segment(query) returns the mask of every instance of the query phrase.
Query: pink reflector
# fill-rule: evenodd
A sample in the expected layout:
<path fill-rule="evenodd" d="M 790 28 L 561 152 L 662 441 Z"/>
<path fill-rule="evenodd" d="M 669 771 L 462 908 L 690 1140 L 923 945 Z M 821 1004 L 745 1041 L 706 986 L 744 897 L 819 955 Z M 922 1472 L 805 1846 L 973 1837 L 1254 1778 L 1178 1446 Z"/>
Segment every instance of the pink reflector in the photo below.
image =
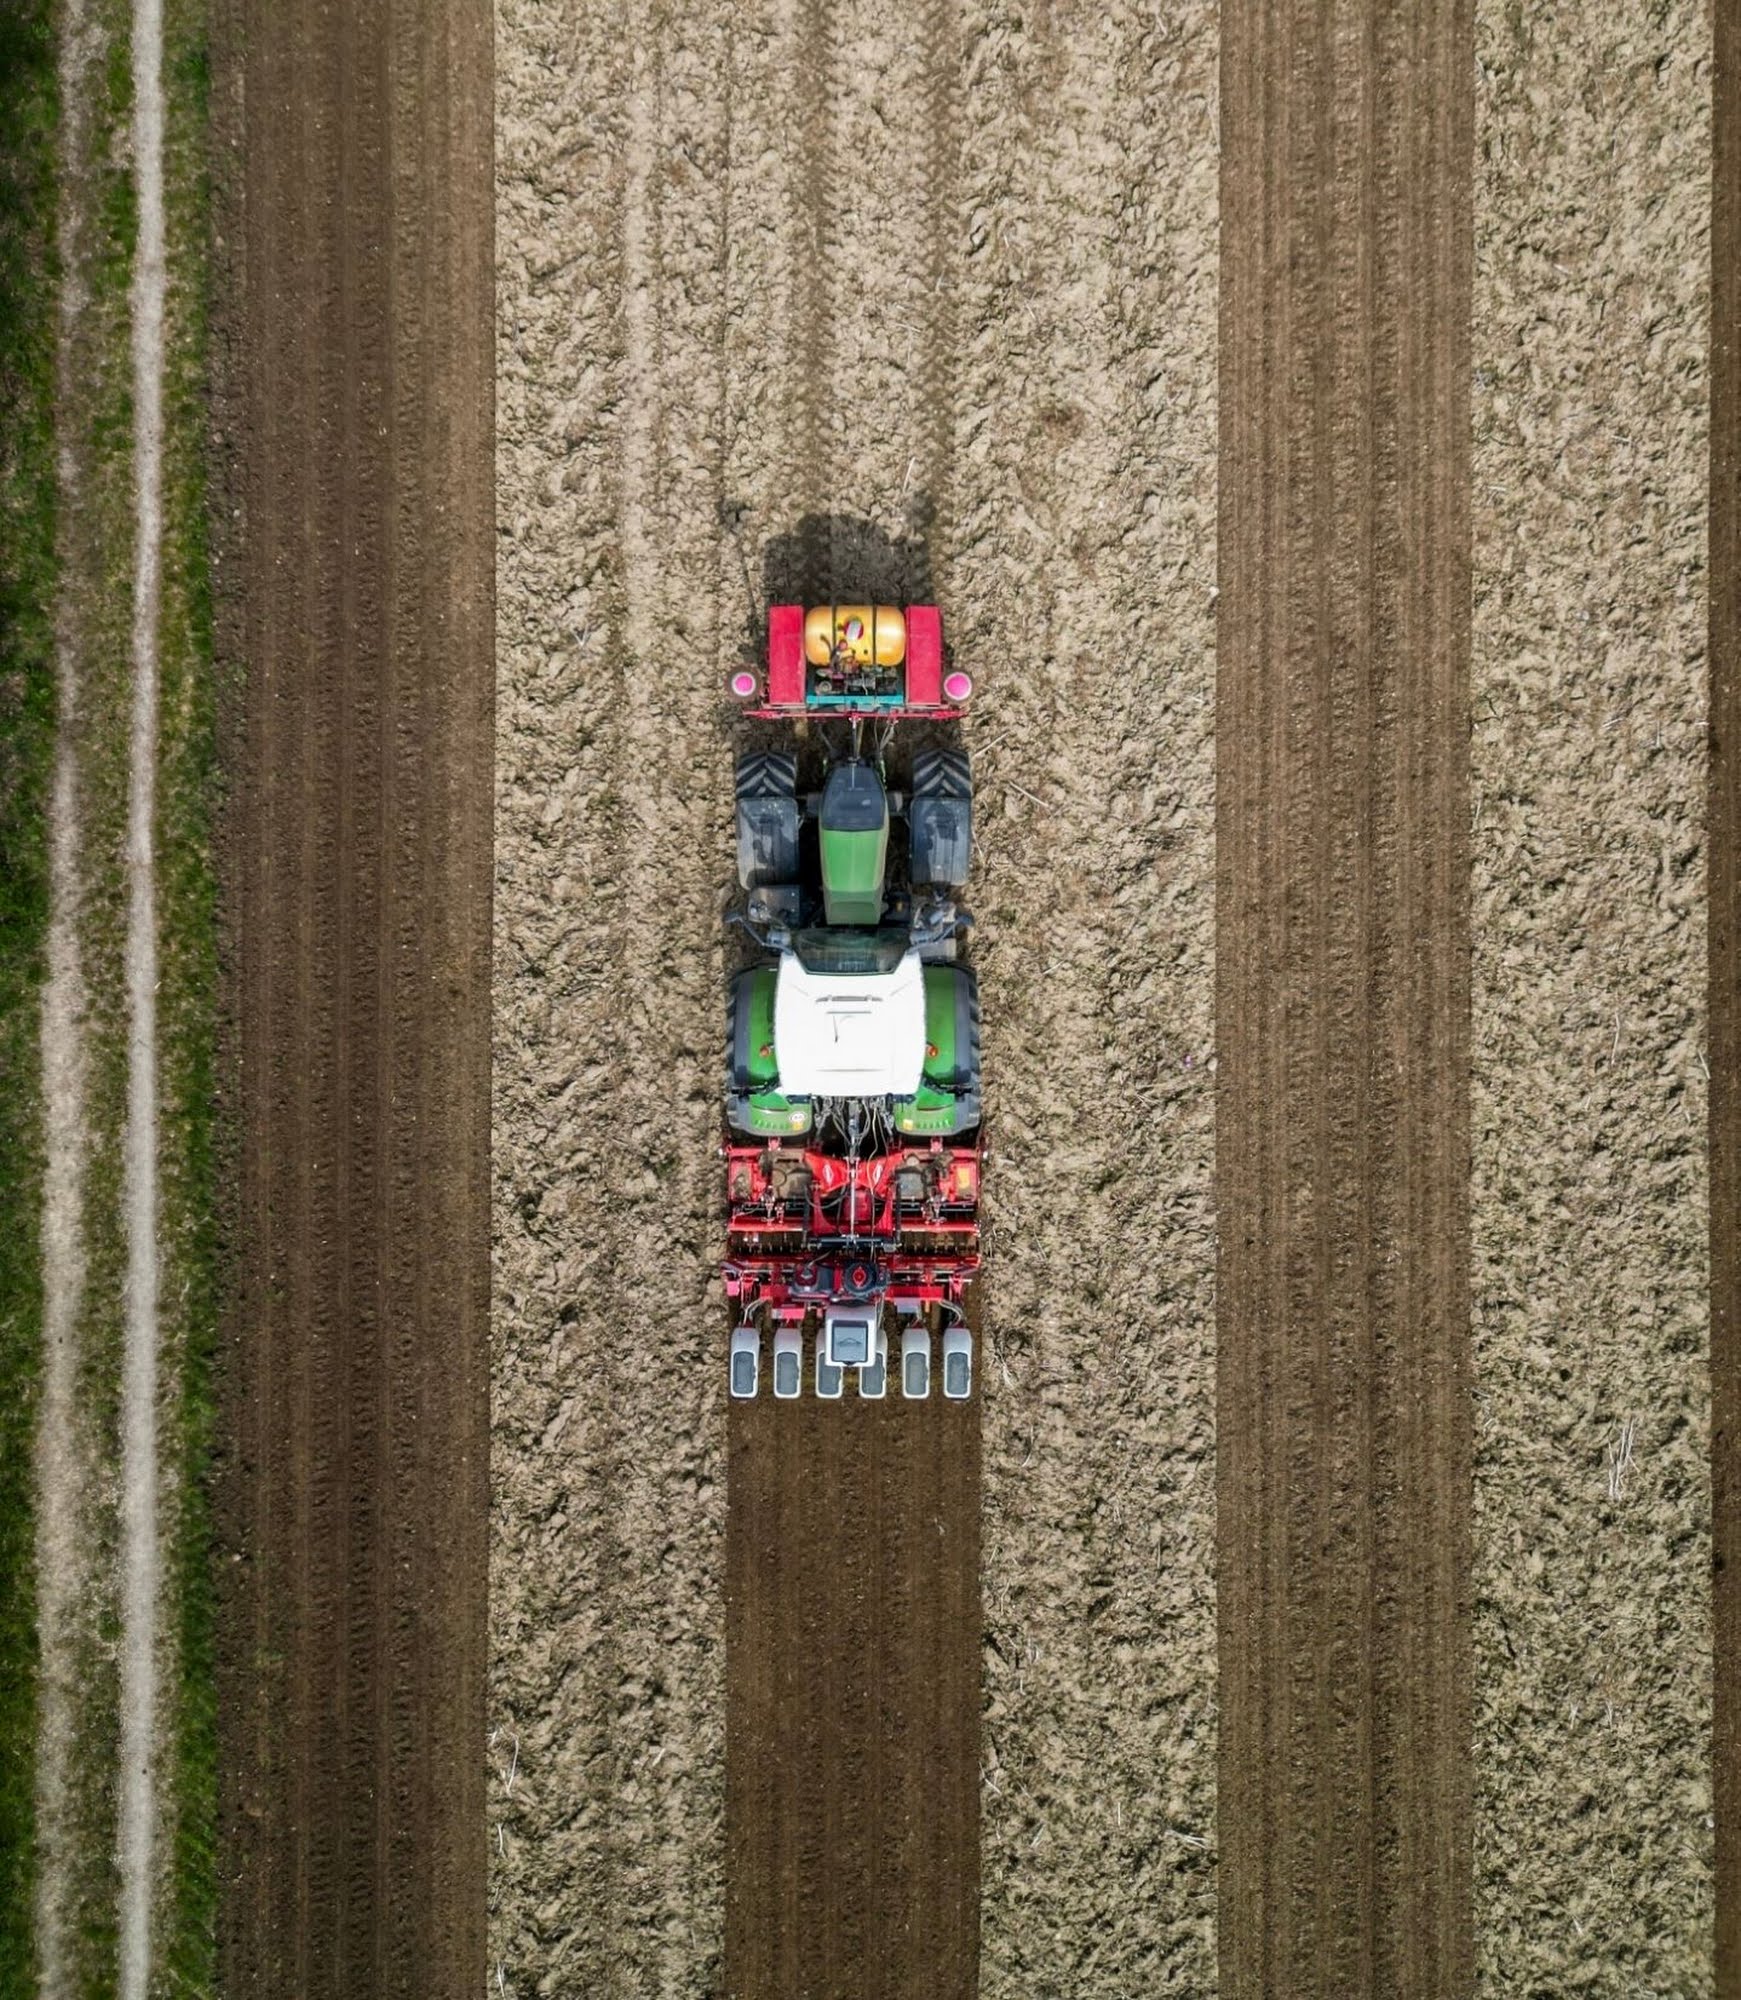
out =
<path fill-rule="evenodd" d="M 756 677 L 751 671 L 741 670 L 732 676 L 730 685 L 732 693 L 741 699 L 749 699 L 756 694 L 758 685 Z"/>
<path fill-rule="evenodd" d="M 944 679 L 942 685 L 945 698 L 952 703 L 960 703 L 966 701 L 971 694 L 973 685 L 972 679 L 967 673 L 957 670 L 949 673 Z"/>

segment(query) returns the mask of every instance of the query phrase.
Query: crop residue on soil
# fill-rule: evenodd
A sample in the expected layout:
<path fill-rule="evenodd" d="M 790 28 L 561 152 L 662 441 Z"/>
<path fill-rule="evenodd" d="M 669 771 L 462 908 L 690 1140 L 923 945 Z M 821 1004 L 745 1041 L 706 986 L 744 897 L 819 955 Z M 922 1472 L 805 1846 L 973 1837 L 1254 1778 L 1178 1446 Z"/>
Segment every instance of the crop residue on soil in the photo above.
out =
<path fill-rule="evenodd" d="M 1712 1265 L 1712 1444 L 1715 1642 L 1716 1985 L 1719 1992 L 1741 1991 L 1741 1455 L 1734 1446 L 1741 1433 L 1741 7 L 1714 9 L 1709 587 L 1710 591 L 1710 760 L 1707 785 L 1710 1050 L 1710 1245 Z"/>
<path fill-rule="evenodd" d="M 984 1321 L 982 1990 L 988 1995 L 1208 1991 L 1215 1969 L 1213 990 L 1218 28 L 1215 8 L 1113 6 L 1023 16 L 968 9 L 957 286 L 956 501 L 939 580 L 958 650 L 982 681 L 971 740 L 978 793 L 975 947 L 984 997 L 990 1167 Z"/>
<path fill-rule="evenodd" d="M 716 1991 L 723 1934 L 724 1683 L 723 1679 L 724 1369 L 716 1284 L 722 950 L 720 900 L 730 865 L 731 764 L 720 699 L 748 609 L 724 536 L 718 438 L 766 432 L 724 412 L 726 242 L 757 243 L 753 194 L 725 189 L 729 39 L 724 12 L 702 9 L 626 21 L 618 7 L 510 4 L 498 15 L 498 539 L 491 1671 L 491 1961 L 510 1991 Z M 765 351 L 768 326 L 744 330 Z"/>
<path fill-rule="evenodd" d="M 1709 30 L 1706 9 L 1685 0 L 1649 11 L 1604 4 L 1542 15 L 1495 3 L 1478 6 L 1475 394 L 1474 854 L 1475 1828 L 1478 1985 L 1482 1991 L 1711 1991 L 1710 1531 L 1707 1459 L 1703 839 Z"/>

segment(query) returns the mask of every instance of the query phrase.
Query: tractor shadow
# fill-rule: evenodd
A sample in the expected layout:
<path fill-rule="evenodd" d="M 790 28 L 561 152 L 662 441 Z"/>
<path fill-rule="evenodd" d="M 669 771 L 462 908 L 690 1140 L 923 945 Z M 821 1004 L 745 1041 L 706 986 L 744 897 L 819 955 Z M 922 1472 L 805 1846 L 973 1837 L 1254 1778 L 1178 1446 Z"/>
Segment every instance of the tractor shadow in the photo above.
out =
<path fill-rule="evenodd" d="M 935 601 L 931 546 L 936 510 L 930 495 L 920 493 L 909 502 L 903 527 L 897 531 L 850 513 L 816 513 L 801 518 L 792 529 L 769 540 L 762 547 L 759 595 L 742 531 L 748 509 L 728 500 L 721 508 L 721 526 L 737 541 L 742 561 L 746 603 L 744 654 L 749 663 L 759 663 L 765 650 L 767 606 L 777 603 L 880 602 L 904 604 Z"/>

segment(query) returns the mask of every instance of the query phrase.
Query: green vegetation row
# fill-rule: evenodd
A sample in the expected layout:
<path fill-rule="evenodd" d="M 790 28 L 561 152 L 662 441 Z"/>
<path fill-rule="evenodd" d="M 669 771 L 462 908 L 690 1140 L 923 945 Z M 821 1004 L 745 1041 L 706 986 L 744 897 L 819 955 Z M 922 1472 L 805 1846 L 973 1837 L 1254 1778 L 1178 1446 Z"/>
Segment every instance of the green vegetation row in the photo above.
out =
<path fill-rule="evenodd" d="M 34 1743 L 36 1652 L 31 1440 L 42 1333 L 40 1224 L 43 1159 L 37 1028 L 47 922 L 47 801 L 54 717 L 52 618 L 55 522 L 53 410 L 54 310 L 53 214 L 56 89 L 52 20 L 48 0 L 16 0 L 0 13 L 0 1884 L 0 1992 L 9 2000 L 33 1992 L 32 1960 Z"/>

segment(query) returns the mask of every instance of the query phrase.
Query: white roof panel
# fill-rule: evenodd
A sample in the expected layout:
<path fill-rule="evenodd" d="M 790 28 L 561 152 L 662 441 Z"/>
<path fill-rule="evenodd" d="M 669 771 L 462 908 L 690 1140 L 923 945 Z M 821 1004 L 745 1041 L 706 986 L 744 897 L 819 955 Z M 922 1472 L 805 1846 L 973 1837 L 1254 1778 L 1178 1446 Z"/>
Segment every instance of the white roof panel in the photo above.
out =
<path fill-rule="evenodd" d="M 912 1095 L 919 1087 L 925 1052 L 925 1001 L 922 967 L 916 954 L 908 952 L 893 972 L 885 975 L 812 973 L 789 951 L 781 959 L 775 995 L 775 1044 L 781 1090 L 788 1095 L 857 1098 Z"/>

